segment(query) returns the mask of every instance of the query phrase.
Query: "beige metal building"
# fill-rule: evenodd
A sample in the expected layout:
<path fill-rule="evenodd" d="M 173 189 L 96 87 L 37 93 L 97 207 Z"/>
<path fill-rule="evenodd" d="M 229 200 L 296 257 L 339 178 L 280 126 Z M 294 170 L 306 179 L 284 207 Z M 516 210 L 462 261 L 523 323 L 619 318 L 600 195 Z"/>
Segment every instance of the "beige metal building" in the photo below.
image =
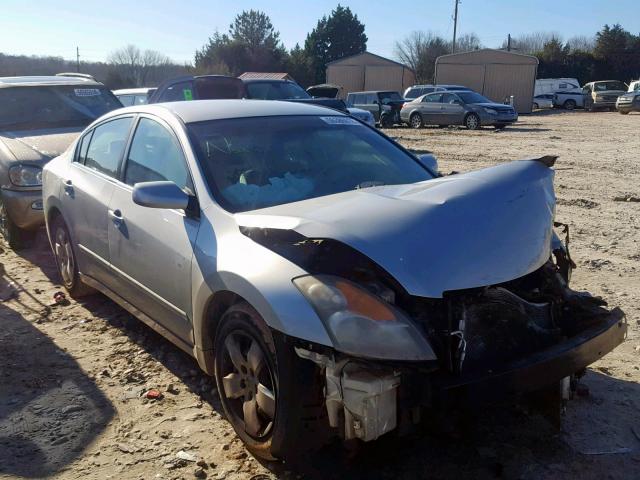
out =
<path fill-rule="evenodd" d="M 537 57 L 500 50 L 484 49 L 468 52 L 441 56 L 437 58 L 435 68 L 435 83 L 440 84 L 457 84 L 466 86 L 482 94 L 491 100 L 502 103 L 509 96 L 514 95 L 514 105 L 518 113 L 530 113 L 532 109 L 532 102 L 537 72 L 538 61 Z"/>
<path fill-rule="evenodd" d="M 391 90 L 403 93 L 406 88 L 415 84 L 415 73 L 405 65 L 369 52 L 365 52 L 336 60 L 327 64 L 326 77 L 326 82 L 344 87 L 340 94 L 345 95 L 349 92 L 371 90 Z"/>

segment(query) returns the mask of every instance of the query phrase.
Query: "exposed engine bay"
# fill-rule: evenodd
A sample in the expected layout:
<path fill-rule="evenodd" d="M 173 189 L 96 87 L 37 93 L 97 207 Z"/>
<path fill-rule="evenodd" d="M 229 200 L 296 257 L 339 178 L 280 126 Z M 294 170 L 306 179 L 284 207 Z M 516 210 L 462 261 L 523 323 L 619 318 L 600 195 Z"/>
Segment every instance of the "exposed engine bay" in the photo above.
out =
<path fill-rule="evenodd" d="M 585 292 L 578 292 L 569 288 L 568 284 L 574 264 L 568 252 L 568 226 L 555 224 L 563 229 L 567 239 L 553 250 L 553 255 L 542 267 L 520 278 L 500 284 L 479 288 L 445 292 L 442 298 L 433 299 L 409 295 L 386 271 L 360 252 L 338 241 L 327 239 L 310 239 L 290 230 L 243 228 L 244 234 L 314 274 L 333 274 L 351 280 L 380 298 L 407 313 L 428 340 L 437 357 L 437 361 L 412 364 L 372 361 L 354 358 L 320 349 L 296 348 L 298 355 L 318 364 L 326 376 L 325 397 L 330 425 L 340 430 L 345 439 L 358 438 L 365 441 L 372 440 L 397 427 L 400 408 L 414 411 L 423 407 L 431 407 L 442 401 L 439 390 L 468 380 L 490 376 L 516 365 L 525 365 L 527 360 L 557 347 L 607 323 L 622 325 L 624 314 L 618 309 L 608 310 L 604 301 Z M 570 369 L 566 373 L 548 372 L 548 379 L 537 379 L 530 384 L 533 390 L 541 382 L 560 382 L 566 391 L 570 376 L 578 372 Z M 614 334 L 621 341 L 626 330 L 626 325 Z M 596 358 L 607 352 L 594 352 Z"/>

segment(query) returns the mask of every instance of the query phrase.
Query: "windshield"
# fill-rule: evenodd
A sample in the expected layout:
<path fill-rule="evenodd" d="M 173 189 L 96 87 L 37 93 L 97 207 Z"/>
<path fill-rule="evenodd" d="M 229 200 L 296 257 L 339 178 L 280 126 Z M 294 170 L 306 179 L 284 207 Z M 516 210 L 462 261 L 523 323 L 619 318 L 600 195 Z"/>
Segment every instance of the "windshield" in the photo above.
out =
<path fill-rule="evenodd" d="M 63 127 L 84 127 L 97 118 L 110 111 L 123 106 L 110 91 L 103 87 L 92 86 L 88 87 L 80 85 L 73 86 L 45 86 L 13 87 L 0 89 L 0 128 L 29 129 Z"/>
<path fill-rule="evenodd" d="M 608 82 L 600 82 L 594 84 L 594 89 L 596 92 L 600 91 L 617 90 L 622 91 L 626 91 L 626 86 L 622 82 L 616 81 L 612 81 Z"/>
<path fill-rule="evenodd" d="M 380 92 L 378 95 L 380 100 L 382 103 L 386 103 L 390 101 L 402 101 L 403 99 L 401 95 L 397 92 Z"/>
<path fill-rule="evenodd" d="M 308 199 L 356 189 L 382 185 L 415 183 L 432 178 L 431 174 L 410 155 L 376 132 L 351 118 L 343 116 L 283 116 L 233 119 L 203 122 L 187 125 L 208 183 L 223 208 L 235 213 Z"/>
<path fill-rule="evenodd" d="M 290 82 L 253 82 L 246 84 L 249 98 L 253 99 L 274 100 L 301 99 L 312 98 L 309 94 L 297 84 Z"/>
<path fill-rule="evenodd" d="M 475 92 L 470 92 L 456 91 L 456 95 L 462 99 L 464 103 L 468 104 L 481 103 L 494 103 L 485 97 Z"/>

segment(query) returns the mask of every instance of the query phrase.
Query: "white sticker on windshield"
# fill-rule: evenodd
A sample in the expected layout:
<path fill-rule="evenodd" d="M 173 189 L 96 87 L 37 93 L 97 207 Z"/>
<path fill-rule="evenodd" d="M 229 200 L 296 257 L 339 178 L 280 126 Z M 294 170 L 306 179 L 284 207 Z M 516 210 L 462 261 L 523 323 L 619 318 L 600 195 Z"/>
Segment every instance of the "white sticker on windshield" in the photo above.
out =
<path fill-rule="evenodd" d="M 100 91 L 99 89 L 87 88 L 76 88 L 78 89 L 74 89 L 74 91 L 75 95 L 79 97 L 96 96 L 100 96 Z"/>
<path fill-rule="evenodd" d="M 325 117 L 319 117 L 326 123 L 332 125 L 361 125 L 358 121 L 350 117 L 344 116 L 329 116 Z"/>

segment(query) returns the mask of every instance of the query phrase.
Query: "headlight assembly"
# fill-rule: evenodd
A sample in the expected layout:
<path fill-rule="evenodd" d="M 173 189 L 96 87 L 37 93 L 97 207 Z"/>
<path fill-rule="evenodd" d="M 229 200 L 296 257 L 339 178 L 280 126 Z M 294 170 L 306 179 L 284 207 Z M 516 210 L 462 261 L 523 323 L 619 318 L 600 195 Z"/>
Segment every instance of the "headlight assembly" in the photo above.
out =
<path fill-rule="evenodd" d="M 483 107 L 485 108 L 483 108 L 486 113 L 492 115 L 497 115 L 498 111 L 492 108 Z"/>
<path fill-rule="evenodd" d="M 295 278 L 293 282 L 309 302 L 322 320 L 338 351 L 356 356 L 385 360 L 403 360 L 420 361 L 435 360 L 436 357 L 429 343 L 408 317 L 396 308 L 354 283 L 342 278 L 326 275 L 309 276 Z"/>
<path fill-rule="evenodd" d="M 26 187 L 41 186 L 42 184 L 42 168 L 37 166 L 20 164 L 9 167 L 9 177 L 12 184 L 18 186 Z"/>

